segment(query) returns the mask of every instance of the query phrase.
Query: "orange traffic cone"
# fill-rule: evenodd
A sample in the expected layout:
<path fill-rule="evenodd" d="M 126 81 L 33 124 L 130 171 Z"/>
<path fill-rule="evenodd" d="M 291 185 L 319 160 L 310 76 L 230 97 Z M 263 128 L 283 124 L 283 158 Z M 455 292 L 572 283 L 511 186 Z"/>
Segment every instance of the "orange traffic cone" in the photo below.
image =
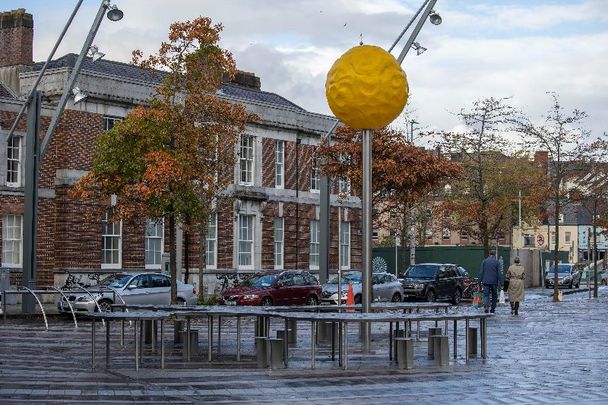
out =
<path fill-rule="evenodd" d="M 349 281 L 349 287 L 348 285 L 346 304 L 347 306 L 351 306 L 355 305 L 353 288 L 352 283 L 352 281 Z M 345 311 L 348 312 L 354 312 L 354 309 L 349 309 Z"/>

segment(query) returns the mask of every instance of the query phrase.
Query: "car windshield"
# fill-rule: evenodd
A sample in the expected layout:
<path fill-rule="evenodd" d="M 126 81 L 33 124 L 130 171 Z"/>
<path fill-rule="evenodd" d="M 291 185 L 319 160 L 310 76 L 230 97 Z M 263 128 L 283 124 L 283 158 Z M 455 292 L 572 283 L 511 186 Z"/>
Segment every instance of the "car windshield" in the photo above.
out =
<path fill-rule="evenodd" d="M 409 268 L 406 272 L 405 276 L 412 278 L 434 278 L 439 271 L 439 267 L 435 265 L 414 265 Z"/>
<path fill-rule="evenodd" d="M 265 275 L 256 279 L 252 282 L 251 286 L 257 288 L 264 288 L 271 287 L 273 283 L 277 278 L 277 275 Z"/>
<path fill-rule="evenodd" d="M 361 284 L 361 274 L 359 273 L 347 273 L 349 274 L 342 275 L 342 284 L 348 284 L 349 281 L 352 281 L 353 284 Z M 337 284 L 339 283 L 339 279 L 338 277 L 334 277 L 334 278 L 330 280 L 328 284 Z"/>
<path fill-rule="evenodd" d="M 238 285 L 241 287 L 249 287 L 253 286 L 256 281 L 261 277 L 259 276 L 253 276 L 243 281 Z"/>
<path fill-rule="evenodd" d="M 558 274 L 561 273 L 570 273 L 571 266 L 568 264 L 558 264 Z M 555 269 L 555 266 L 552 265 L 549 270 L 550 273 L 554 273 Z"/>
<path fill-rule="evenodd" d="M 131 278 L 131 275 L 119 274 L 113 274 L 101 280 L 98 285 L 113 288 L 121 288 L 125 286 Z"/>

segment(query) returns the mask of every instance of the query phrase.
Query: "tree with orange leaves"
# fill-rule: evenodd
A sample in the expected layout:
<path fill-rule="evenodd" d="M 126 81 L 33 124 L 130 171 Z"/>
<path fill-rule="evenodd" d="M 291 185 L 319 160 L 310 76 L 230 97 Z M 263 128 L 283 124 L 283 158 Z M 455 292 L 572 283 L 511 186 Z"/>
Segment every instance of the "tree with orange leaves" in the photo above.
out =
<path fill-rule="evenodd" d="M 151 71 L 163 80 L 147 106 L 139 106 L 129 113 L 126 118 L 97 139 L 97 150 L 91 171 L 76 184 L 71 195 L 83 198 L 91 198 L 100 194 L 117 196 L 114 220 L 138 217 L 161 218 L 168 221 L 170 253 L 171 301 L 176 303 L 176 224 L 192 229 L 205 228 L 213 203 L 232 182 L 232 173 L 236 160 L 235 144 L 246 123 L 257 118 L 245 111 L 243 106 L 220 99 L 216 93 L 223 80 L 233 77 L 236 72 L 235 63 L 230 53 L 219 46 L 222 24 L 213 24 L 210 18 L 199 17 L 191 21 L 174 23 L 170 26 L 169 41 L 161 44 L 158 52 L 145 58 L 140 50 L 133 51 L 133 64 Z"/>
<path fill-rule="evenodd" d="M 373 164 L 372 173 L 374 220 L 376 224 L 390 227 L 395 223 L 388 223 L 390 216 L 385 214 L 392 213 L 404 217 L 399 222 L 403 224 L 408 222 L 409 212 L 413 204 L 426 198 L 430 192 L 450 179 L 461 175 L 461 169 L 458 164 L 409 143 L 402 132 L 396 129 L 384 128 L 374 131 L 372 145 Z M 349 179 L 354 190 L 361 190 L 362 171 L 361 166 L 361 147 L 358 131 L 347 127 L 338 127 L 331 145 L 326 142 L 319 147 L 318 153 L 325 161 L 322 167 L 324 174 L 333 177 Z"/>

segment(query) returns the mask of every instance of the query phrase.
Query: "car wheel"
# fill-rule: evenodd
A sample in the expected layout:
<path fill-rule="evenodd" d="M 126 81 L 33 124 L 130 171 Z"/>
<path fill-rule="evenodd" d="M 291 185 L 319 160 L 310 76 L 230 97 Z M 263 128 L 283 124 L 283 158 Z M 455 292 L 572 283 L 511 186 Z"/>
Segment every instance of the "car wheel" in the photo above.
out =
<path fill-rule="evenodd" d="M 458 305 L 460 302 L 462 298 L 462 293 L 460 289 L 458 288 L 457 288 L 452 298 L 452 302 L 454 305 Z"/>
<path fill-rule="evenodd" d="M 312 295 L 308 297 L 306 301 L 306 305 L 313 306 L 319 305 L 318 304 L 318 298 L 313 295 Z"/>
<path fill-rule="evenodd" d="M 362 300 L 362 299 L 361 295 L 356 295 L 354 298 L 355 305 L 356 304 L 361 304 Z"/>
<path fill-rule="evenodd" d="M 272 298 L 270 297 L 264 297 L 261 302 L 261 306 L 272 306 L 273 304 Z"/>
<path fill-rule="evenodd" d="M 436 296 L 434 290 L 430 289 L 429 289 L 426 294 L 425 297 L 427 302 L 435 302 L 436 300 Z"/>
<path fill-rule="evenodd" d="M 396 291 L 392 297 L 391 301 L 394 302 L 401 302 L 402 300 L 401 295 L 397 292 Z"/>
<path fill-rule="evenodd" d="M 182 298 L 178 297 L 176 300 L 177 305 L 181 305 L 184 306 L 186 305 L 186 301 Z"/>
<path fill-rule="evenodd" d="M 112 302 L 109 300 L 101 300 L 99 303 L 99 307 L 96 309 L 99 310 L 101 312 L 111 312 L 112 310 L 112 306 L 111 308 Z"/>

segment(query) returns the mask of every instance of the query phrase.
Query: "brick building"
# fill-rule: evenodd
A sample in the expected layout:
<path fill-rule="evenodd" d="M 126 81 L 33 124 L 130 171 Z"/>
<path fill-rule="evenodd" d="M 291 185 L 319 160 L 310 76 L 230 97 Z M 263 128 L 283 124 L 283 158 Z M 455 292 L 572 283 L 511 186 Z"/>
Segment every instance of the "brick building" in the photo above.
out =
<path fill-rule="evenodd" d="M 201 247 L 197 235 L 186 236 L 178 229 L 177 265 L 180 270 L 188 269 L 196 283 L 201 249 L 207 250 L 207 283 L 212 288 L 217 272 L 249 272 L 270 269 L 319 269 L 319 178 L 314 153 L 322 135 L 332 126 L 332 118 L 307 111 L 279 95 L 261 90 L 260 79 L 251 73 L 240 72 L 232 82 L 224 83 L 217 96 L 242 105 L 262 119 L 248 124 L 235 151 L 238 162 L 234 170 L 234 183 L 227 189 L 234 198 L 231 204 L 221 207 L 210 217 L 208 238 Z M 61 285 L 67 271 L 78 274 L 124 270 L 160 269 L 168 251 L 167 230 L 163 224 L 146 219 L 130 223 L 113 224 L 107 221 L 107 210 L 112 204 L 111 197 L 89 201 L 73 200 L 68 194 L 70 187 L 90 169 L 96 137 L 126 115 L 133 107 L 146 102 L 158 85 L 160 76 L 127 64 L 102 59 L 94 62 L 87 57 L 75 86 L 87 92 L 88 97 L 77 104 L 69 101 L 48 151 L 41 163 L 37 255 L 39 286 Z M 8 139 L 8 132 L 22 103 L 19 97 L 28 94 L 42 66 L 32 61 L 33 18 L 21 9 L 0 14 L 0 179 L 1 267 L 11 268 L 13 283 L 20 283 L 23 240 L 23 173 L 26 119 L 22 118 L 14 136 Z M 338 224 L 336 195 L 332 193 L 330 268 L 336 270 L 340 250 L 343 268 L 359 268 L 361 259 L 360 199 L 351 195 L 342 205 L 342 224 Z M 43 94 L 41 138 L 77 59 L 76 54 L 68 54 L 51 62 L 38 88 Z"/>

